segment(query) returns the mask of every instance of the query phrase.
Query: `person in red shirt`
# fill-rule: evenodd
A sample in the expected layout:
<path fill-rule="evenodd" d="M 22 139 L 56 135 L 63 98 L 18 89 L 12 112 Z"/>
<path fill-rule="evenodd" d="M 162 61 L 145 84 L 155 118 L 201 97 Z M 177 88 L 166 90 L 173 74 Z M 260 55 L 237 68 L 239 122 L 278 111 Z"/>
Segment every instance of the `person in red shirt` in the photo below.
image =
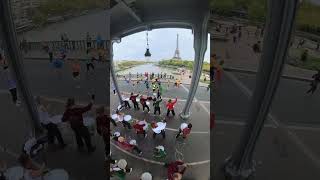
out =
<path fill-rule="evenodd" d="M 105 154 L 107 158 L 109 154 L 109 150 L 110 132 L 110 121 L 112 120 L 111 117 L 105 114 L 105 110 L 104 106 L 100 106 L 96 111 L 97 115 L 96 120 L 97 129 L 97 133 L 102 136 L 105 144 Z"/>
<path fill-rule="evenodd" d="M 146 103 L 148 99 L 149 98 L 144 98 L 142 94 L 140 97 L 140 102 L 142 106 L 143 111 L 144 111 L 146 107 L 148 111 L 148 114 L 150 112 L 150 108 L 149 107 Z"/>
<path fill-rule="evenodd" d="M 177 139 L 180 135 L 182 135 L 184 139 L 190 134 L 192 128 L 192 124 L 191 123 L 187 124 L 186 123 L 182 123 L 179 129 L 179 131 L 177 135 L 176 136 Z"/>
<path fill-rule="evenodd" d="M 167 116 L 169 116 L 170 110 L 172 112 L 173 116 L 175 116 L 174 107 L 175 103 L 176 105 L 177 99 L 176 97 L 175 101 L 173 101 L 170 99 L 169 98 L 167 105 L 166 103 L 167 111 Z"/>
<path fill-rule="evenodd" d="M 79 151 L 80 150 L 84 147 L 83 138 L 88 149 L 89 154 L 90 153 L 95 151 L 95 147 L 91 145 L 91 139 L 90 134 L 88 129 L 83 123 L 83 114 L 90 110 L 91 110 L 93 103 L 93 97 L 92 100 L 87 106 L 83 107 L 76 107 L 74 98 L 69 98 L 67 101 L 66 105 L 66 109 L 63 115 L 62 120 L 64 122 L 68 121 L 70 123 L 71 127 L 75 134 L 78 147 Z"/>
<path fill-rule="evenodd" d="M 137 120 L 133 126 L 133 127 L 136 131 L 137 134 L 143 134 L 146 139 L 147 135 L 146 132 L 144 128 L 146 125 L 145 120 L 143 121 L 139 121 Z"/>
<path fill-rule="evenodd" d="M 139 107 L 138 101 L 137 103 L 136 99 L 139 95 L 140 94 L 134 95 L 132 92 L 130 98 L 130 99 L 134 105 L 134 109 L 139 109 L 137 110 L 141 109 Z"/>
<path fill-rule="evenodd" d="M 165 167 L 167 167 L 167 170 L 168 180 L 173 180 L 177 179 L 174 177 L 177 175 L 174 175 L 178 173 L 182 176 L 184 173 L 187 167 L 187 165 L 183 162 L 179 160 L 178 161 L 172 162 L 168 164 L 166 162 Z"/>

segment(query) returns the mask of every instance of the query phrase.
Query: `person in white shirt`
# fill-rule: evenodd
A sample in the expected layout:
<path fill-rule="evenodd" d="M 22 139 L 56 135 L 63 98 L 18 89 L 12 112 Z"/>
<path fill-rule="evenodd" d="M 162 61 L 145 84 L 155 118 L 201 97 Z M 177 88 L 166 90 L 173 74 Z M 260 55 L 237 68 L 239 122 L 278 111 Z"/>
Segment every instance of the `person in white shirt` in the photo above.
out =
<path fill-rule="evenodd" d="M 63 148 L 67 145 L 65 144 L 60 131 L 56 124 L 50 121 L 50 116 L 47 110 L 47 108 L 42 102 L 42 98 L 38 96 L 37 98 L 36 96 L 36 100 L 38 107 L 38 111 L 40 123 L 41 123 L 43 127 L 44 127 L 47 129 L 48 143 L 50 144 L 54 144 L 55 137 L 57 139 L 59 143 L 61 148 Z"/>

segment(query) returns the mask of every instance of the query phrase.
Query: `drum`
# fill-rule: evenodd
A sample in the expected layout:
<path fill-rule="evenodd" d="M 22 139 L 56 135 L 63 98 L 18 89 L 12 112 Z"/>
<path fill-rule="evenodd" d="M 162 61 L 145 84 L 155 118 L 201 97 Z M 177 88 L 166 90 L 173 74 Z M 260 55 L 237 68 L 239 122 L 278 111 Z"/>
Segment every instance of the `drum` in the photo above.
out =
<path fill-rule="evenodd" d="M 154 95 L 156 98 L 157 94 L 158 93 L 153 93 L 153 97 Z"/>
<path fill-rule="evenodd" d="M 129 101 L 129 98 L 126 98 L 123 100 L 128 101 Z"/>
<path fill-rule="evenodd" d="M 68 174 L 65 170 L 61 169 L 55 169 L 48 172 L 48 173 L 44 175 L 43 180 L 67 180 L 69 179 L 69 175 Z"/>
<path fill-rule="evenodd" d="M 58 124 L 62 122 L 62 117 L 64 116 L 60 115 L 56 115 L 50 118 L 50 122 L 55 123 L 53 124 Z"/>
<path fill-rule="evenodd" d="M 23 174 L 24 172 L 23 168 L 19 166 L 15 166 L 15 167 L 10 168 L 6 170 L 5 175 L 8 180 L 21 180 L 23 178 Z"/>
<path fill-rule="evenodd" d="M 129 144 L 133 145 L 137 145 L 136 140 L 130 140 Z"/>
<path fill-rule="evenodd" d="M 124 120 L 128 122 L 129 121 L 133 118 L 132 117 L 131 115 L 125 115 L 124 118 Z"/>
<path fill-rule="evenodd" d="M 118 118 L 118 115 L 116 114 L 112 114 L 111 117 L 114 121 L 115 120 Z"/>
<path fill-rule="evenodd" d="M 146 105 L 150 105 L 150 101 L 149 103 L 147 100 Z"/>
<path fill-rule="evenodd" d="M 140 98 L 136 98 L 136 101 L 139 102 L 140 102 Z"/>
<path fill-rule="evenodd" d="M 95 130 L 95 120 L 93 118 L 89 117 L 85 117 L 83 120 L 83 124 L 87 127 L 88 127 L 89 131 L 91 135 L 94 135 L 96 131 Z"/>
<path fill-rule="evenodd" d="M 157 134 L 162 133 L 160 132 L 166 128 L 166 123 L 159 122 L 158 121 L 157 126 L 158 127 L 151 129 Z"/>

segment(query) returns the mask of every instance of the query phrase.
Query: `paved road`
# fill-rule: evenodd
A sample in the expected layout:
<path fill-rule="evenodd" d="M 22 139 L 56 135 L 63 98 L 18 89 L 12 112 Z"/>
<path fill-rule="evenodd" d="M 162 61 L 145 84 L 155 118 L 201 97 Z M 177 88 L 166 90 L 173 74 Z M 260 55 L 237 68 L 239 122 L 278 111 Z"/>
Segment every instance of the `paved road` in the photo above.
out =
<path fill-rule="evenodd" d="M 320 148 L 317 144 L 317 138 L 320 132 L 318 127 L 316 106 L 320 103 L 318 93 L 311 97 L 304 94 L 309 84 L 297 81 L 282 79 L 275 98 L 271 112 L 274 118 L 267 121 L 268 125 L 264 128 L 258 141 L 254 158 L 258 162 L 256 178 L 265 180 L 274 179 L 307 179 L 312 177 L 319 177 Z M 235 147 L 239 142 L 248 113 L 250 105 L 249 97 L 255 86 L 255 76 L 246 74 L 236 73 L 231 74 L 227 73 L 214 93 L 213 107 L 217 115 L 217 124 L 212 136 L 214 140 L 212 144 L 214 149 L 213 159 L 215 160 L 214 169 L 214 176 L 218 178 L 223 178 L 220 169 L 225 159 L 230 156 Z"/>

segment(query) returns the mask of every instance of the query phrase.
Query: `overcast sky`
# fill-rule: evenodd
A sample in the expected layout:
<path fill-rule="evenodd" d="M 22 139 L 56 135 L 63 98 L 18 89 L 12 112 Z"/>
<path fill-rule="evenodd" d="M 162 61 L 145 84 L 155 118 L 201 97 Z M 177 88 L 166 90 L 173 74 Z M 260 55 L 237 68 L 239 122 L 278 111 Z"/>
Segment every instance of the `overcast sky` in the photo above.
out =
<path fill-rule="evenodd" d="M 148 32 L 149 36 L 149 41 L 150 51 L 152 55 L 150 60 L 156 60 L 169 59 L 173 57 L 176 47 L 176 35 L 179 34 L 179 45 L 180 55 L 182 59 L 189 60 L 194 60 L 193 37 L 192 31 L 188 29 L 165 28 L 167 29 L 156 29 Z M 114 51 L 114 60 L 145 60 L 144 54 L 146 50 L 146 32 L 144 31 L 123 38 L 120 43 L 115 43 L 113 47 Z M 210 52 L 209 53 L 210 47 L 210 38 L 209 36 L 207 51 L 205 57 L 205 61 L 209 62 Z"/>

